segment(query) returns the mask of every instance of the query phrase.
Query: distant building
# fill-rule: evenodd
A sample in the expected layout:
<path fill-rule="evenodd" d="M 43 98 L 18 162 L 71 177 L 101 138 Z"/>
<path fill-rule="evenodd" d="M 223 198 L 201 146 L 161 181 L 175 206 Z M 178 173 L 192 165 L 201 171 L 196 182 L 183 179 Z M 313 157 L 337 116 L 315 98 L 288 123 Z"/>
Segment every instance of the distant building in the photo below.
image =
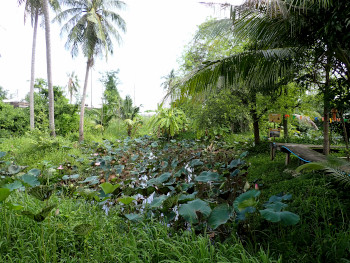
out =
<path fill-rule="evenodd" d="M 25 108 L 29 107 L 29 103 L 25 101 L 18 101 L 14 99 L 5 99 L 7 100 L 3 100 L 3 102 L 14 106 L 14 108 Z"/>

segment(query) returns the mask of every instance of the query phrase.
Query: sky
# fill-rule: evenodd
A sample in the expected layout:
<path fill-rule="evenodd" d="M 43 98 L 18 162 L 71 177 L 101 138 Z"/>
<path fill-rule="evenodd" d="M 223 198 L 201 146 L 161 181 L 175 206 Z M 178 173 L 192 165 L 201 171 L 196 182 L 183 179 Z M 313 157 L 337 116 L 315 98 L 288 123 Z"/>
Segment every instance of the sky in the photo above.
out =
<path fill-rule="evenodd" d="M 139 0 L 125 0 L 127 8 L 119 12 L 126 22 L 127 32 L 121 36 L 123 40 L 120 46 L 115 42 L 113 55 L 108 56 L 108 59 L 96 59 L 89 81 L 86 103 L 97 107 L 101 105 L 103 89 L 103 84 L 99 81 L 103 72 L 120 69 L 119 77 L 121 84 L 117 87 L 122 96 L 130 95 L 136 105 L 142 105 L 141 111 L 155 110 L 165 94 L 161 87 L 162 77 L 166 75 L 173 69 L 178 69 L 178 60 L 181 56 L 185 45 L 190 42 L 198 26 L 209 17 L 223 17 L 229 13 L 218 8 L 210 8 L 198 2 L 228 2 L 234 4 L 240 4 L 241 0 Z M 32 38 L 33 31 L 28 18 L 25 25 L 23 7 L 18 7 L 16 0 L 5 0 L 0 11 L 0 85 L 16 98 L 23 99 L 29 91 L 30 68 L 31 62 Z M 66 35 L 60 35 L 61 24 L 51 24 L 53 85 L 66 87 L 68 80 L 67 74 L 75 71 L 78 76 L 82 95 L 82 88 L 85 76 L 86 60 L 81 53 L 78 57 L 72 58 L 69 51 L 64 48 Z M 46 70 L 46 57 L 45 34 L 43 24 L 38 30 L 35 77 L 47 79 Z M 50 12 L 50 19 L 54 18 L 55 14 Z"/>

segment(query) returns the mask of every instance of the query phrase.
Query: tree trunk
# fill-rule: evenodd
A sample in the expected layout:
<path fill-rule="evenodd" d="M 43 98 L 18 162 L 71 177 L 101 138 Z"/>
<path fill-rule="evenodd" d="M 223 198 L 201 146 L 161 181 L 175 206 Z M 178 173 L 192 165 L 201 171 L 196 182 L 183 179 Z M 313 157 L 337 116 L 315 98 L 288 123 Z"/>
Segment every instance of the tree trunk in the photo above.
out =
<path fill-rule="evenodd" d="M 34 110 L 34 89 L 35 69 L 35 64 L 36 44 L 37 35 L 38 15 L 38 9 L 36 9 L 35 14 L 35 18 L 33 32 L 32 52 L 31 67 L 31 78 L 30 83 L 29 104 L 30 110 L 30 128 L 32 131 L 35 127 L 34 122 L 34 115 L 35 117 Z"/>
<path fill-rule="evenodd" d="M 288 139 L 288 120 L 284 115 L 283 118 L 283 123 L 284 137 L 286 139 Z"/>
<path fill-rule="evenodd" d="M 254 139 L 255 145 L 261 144 L 260 143 L 259 125 L 259 119 L 258 114 L 256 110 L 256 94 L 253 94 L 251 102 L 252 103 L 250 111 L 251 116 L 253 121 Z"/>
<path fill-rule="evenodd" d="M 54 96 L 52 80 L 52 73 L 51 69 L 52 65 L 51 62 L 51 49 L 50 28 L 50 24 L 49 13 L 48 0 L 44 0 L 43 3 L 43 11 L 45 19 L 45 28 L 46 44 L 46 48 L 47 70 L 48 87 L 49 105 L 49 124 L 50 132 L 51 136 L 55 137 L 56 135 L 55 131 L 54 112 Z"/>
<path fill-rule="evenodd" d="M 330 86 L 329 88 L 330 82 L 330 58 L 328 55 L 327 59 L 327 63 L 325 67 L 326 78 L 325 82 L 324 93 L 324 116 L 323 133 L 324 137 L 323 148 L 323 152 L 325 155 L 329 155 L 330 151 L 330 144 L 329 125 L 329 114 L 330 108 L 329 104 L 330 96 Z"/>
<path fill-rule="evenodd" d="M 283 118 L 283 125 L 284 135 L 284 139 L 288 139 L 289 134 L 288 133 L 288 119 L 285 115 L 284 113 Z M 284 94 L 287 98 L 288 94 L 288 89 L 286 86 L 284 89 Z M 284 109 L 286 113 L 287 111 L 287 107 L 285 104 Z"/>
<path fill-rule="evenodd" d="M 84 139 L 84 123 L 85 105 L 85 100 L 87 91 L 88 81 L 89 71 L 92 64 L 92 58 L 89 58 L 87 62 L 85 78 L 83 92 L 81 103 L 80 119 L 79 128 L 79 142 L 82 142 Z"/>
<path fill-rule="evenodd" d="M 340 116 L 342 124 L 344 136 L 344 140 L 346 145 L 346 154 L 347 160 L 349 163 L 349 141 L 347 132 L 345 122 L 343 115 L 343 110 L 340 111 Z"/>

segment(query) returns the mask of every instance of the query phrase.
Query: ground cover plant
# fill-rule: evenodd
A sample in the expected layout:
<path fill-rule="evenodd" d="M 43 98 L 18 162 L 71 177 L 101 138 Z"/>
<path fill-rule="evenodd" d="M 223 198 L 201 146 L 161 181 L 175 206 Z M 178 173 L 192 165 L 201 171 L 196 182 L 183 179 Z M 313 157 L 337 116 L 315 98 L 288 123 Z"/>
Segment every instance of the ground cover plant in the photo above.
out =
<path fill-rule="evenodd" d="M 218 261 L 231 262 L 236 260 L 250 262 L 276 262 L 272 259 L 280 260 L 278 256 L 271 256 L 262 251 L 252 256 L 246 253 L 238 239 L 233 243 L 220 243 L 220 238 L 226 239 L 231 234 L 228 222 L 234 213 L 244 218 L 244 209 L 254 210 L 259 190 L 249 190 L 244 180 L 247 166 L 243 160 L 235 159 L 224 165 L 224 161 L 229 160 L 236 156 L 243 158 L 247 153 L 235 153 L 233 149 L 217 147 L 213 143 L 208 146 L 199 144 L 193 141 L 161 141 L 144 137 L 137 139 L 127 139 L 123 141 L 116 141 L 115 145 L 108 141 L 86 145 L 82 148 L 91 163 L 81 163 L 84 168 L 76 170 L 67 164 L 61 164 L 57 167 L 44 167 L 40 169 L 29 169 L 25 166 L 16 165 L 8 154 L 1 152 L 2 163 L 0 195 L 3 239 L 0 249 L 2 260 L 17 262 L 25 260 L 51 262 L 83 262 L 94 260 L 99 263 L 117 258 L 121 262 L 157 262 L 161 261 L 208 262 Z M 116 253 L 104 249 L 109 245 L 96 244 L 96 240 L 104 239 L 122 243 L 133 244 Z M 235 190 L 231 192 L 223 184 L 224 177 L 220 173 L 237 179 L 227 180 Z M 133 152 L 144 155 L 140 162 L 136 162 L 136 156 Z M 220 189 L 215 186 L 216 180 L 220 182 L 222 192 L 214 193 Z M 183 176 L 187 177 L 186 182 L 174 183 Z M 170 172 L 164 172 L 167 166 L 172 173 L 174 180 L 170 181 Z M 208 169 L 217 169 L 216 172 L 202 171 L 201 167 Z M 189 254 L 198 245 L 198 254 Z M 141 173 L 154 177 L 142 179 Z M 164 253 L 171 246 L 174 253 Z M 185 169 L 180 166 L 182 162 L 189 166 Z M 155 231 L 156 236 L 151 237 L 149 231 Z M 102 222 L 109 225 L 98 229 Z M 230 198 L 224 199 L 218 195 L 228 195 Z M 171 212 L 180 219 L 175 221 Z M 179 165 L 179 171 L 171 171 Z M 232 218 L 231 225 L 238 218 Z M 129 252 L 134 248 L 138 253 Z M 139 181 L 135 180 L 135 176 L 139 176 Z M 178 205 L 178 210 L 171 210 Z M 23 240 L 20 233 L 25 233 Z M 144 242 L 137 242 L 141 237 Z M 108 238 L 107 230 L 112 236 Z"/>
<path fill-rule="evenodd" d="M 139 262 L 180 261 L 189 262 L 248 262 L 314 262 L 315 257 L 320 263 L 326 258 L 328 262 L 344 260 L 349 256 L 348 195 L 344 186 L 329 178 L 316 173 L 297 174 L 296 170 L 296 159 L 288 169 L 284 165 L 283 157 L 280 153 L 272 163 L 269 159 L 268 146 L 251 148 L 249 153 L 243 149 L 250 145 L 235 147 L 234 138 L 227 143 L 221 140 L 211 142 L 177 139 L 157 139 L 146 136 L 140 138 L 110 141 L 104 140 L 82 144 L 76 149 L 73 142 L 62 141 L 52 149 L 63 154 L 58 160 L 35 167 L 30 165 L 18 166 L 18 161 L 31 157 L 18 158 L 29 146 L 1 153 L 1 215 L 3 219 L 1 255 L 5 261 L 21 262 L 31 257 L 37 261 L 56 262 L 83 262 L 87 260 L 101 262 L 117 258 L 122 262 L 132 261 Z M 118 246 L 123 243 L 130 243 L 117 253 L 108 248 L 107 239 Z M 18 253 L 18 249 L 8 250 L 15 243 L 21 251 L 31 247 L 31 251 Z M 189 247 L 201 244 L 193 256 Z M 159 240 L 155 241 L 149 231 L 158 233 Z M 43 157 L 52 156 L 49 149 Z M 166 253 L 170 246 L 174 253 Z M 24 240 L 19 233 L 26 233 Z M 137 254 L 131 251 L 138 248 Z M 184 252 L 184 246 L 189 248 Z"/>

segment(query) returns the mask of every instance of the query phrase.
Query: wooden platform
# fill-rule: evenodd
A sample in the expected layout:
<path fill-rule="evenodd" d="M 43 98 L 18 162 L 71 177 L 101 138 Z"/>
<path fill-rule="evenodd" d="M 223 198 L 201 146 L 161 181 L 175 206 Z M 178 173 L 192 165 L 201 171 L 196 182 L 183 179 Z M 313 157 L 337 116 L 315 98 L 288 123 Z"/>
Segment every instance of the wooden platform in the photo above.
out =
<path fill-rule="evenodd" d="M 286 158 L 285 165 L 289 164 L 291 155 L 296 156 L 299 160 L 300 164 L 304 163 L 315 162 L 327 162 L 327 157 L 321 153 L 315 150 L 322 150 L 324 146 L 318 145 L 295 144 L 291 143 L 271 143 L 271 161 L 275 158 L 276 151 L 280 151 L 286 153 Z M 339 161 L 342 165 L 338 168 L 350 175 L 350 164 L 344 160 L 339 158 Z M 339 150 L 345 147 L 342 146 L 332 146 L 330 150 Z"/>

